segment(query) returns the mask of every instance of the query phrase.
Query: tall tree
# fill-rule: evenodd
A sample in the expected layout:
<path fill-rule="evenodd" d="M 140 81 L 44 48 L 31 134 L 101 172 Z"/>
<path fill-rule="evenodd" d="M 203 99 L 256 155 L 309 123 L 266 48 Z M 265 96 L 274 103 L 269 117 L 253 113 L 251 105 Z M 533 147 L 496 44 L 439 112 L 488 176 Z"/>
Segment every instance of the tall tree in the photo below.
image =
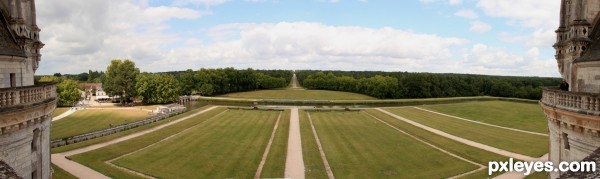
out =
<path fill-rule="evenodd" d="M 173 75 L 163 74 L 155 74 L 143 73 L 137 76 L 137 80 L 136 87 L 137 93 L 144 103 L 166 103 L 173 102 L 178 100 L 181 89 L 181 84 Z"/>
<path fill-rule="evenodd" d="M 57 92 L 60 98 L 59 99 L 59 106 L 72 106 L 76 104 L 79 100 L 80 96 L 80 93 L 78 89 L 78 85 L 76 81 L 69 79 L 65 79 L 57 85 Z"/>
<path fill-rule="evenodd" d="M 120 102 L 122 103 L 128 100 L 136 95 L 136 89 L 135 87 L 137 74 L 138 75 L 141 71 L 136 67 L 134 62 L 126 59 L 126 60 L 115 59 L 111 61 L 111 64 L 107 68 L 105 75 L 105 80 L 103 86 L 104 90 L 110 95 L 114 96 L 116 95 L 120 97 Z"/>

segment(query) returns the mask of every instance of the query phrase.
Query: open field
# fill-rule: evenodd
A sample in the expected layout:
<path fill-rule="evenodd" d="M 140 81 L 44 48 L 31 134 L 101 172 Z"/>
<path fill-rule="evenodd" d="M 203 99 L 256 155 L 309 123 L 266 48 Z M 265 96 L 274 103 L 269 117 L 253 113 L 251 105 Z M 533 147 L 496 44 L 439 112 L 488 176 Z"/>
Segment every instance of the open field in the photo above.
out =
<path fill-rule="evenodd" d="M 486 101 L 484 102 L 472 102 L 449 104 L 430 105 L 418 106 L 420 107 L 442 113 L 468 119 L 501 126 L 518 129 L 541 133 L 547 133 L 547 120 L 544 115 L 539 104 L 521 103 L 502 101 Z"/>
<path fill-rule="evenodd" d="M 190 115 L 208 108 L 212 107 L 211 105 L 207 105 L 195 109 L 191 109 L 191 110 L 185 113 L 155 122 L 153 123 L 138 127 L 123 131 L 113 134 L 76 143 L 51 149 L 51 153 L 56 153 L 65 152 L 71 150 L 88 146 L 112 140 L 123 136 L 141 131 L 173 121 Z"/>
<path fill-rule="evenodd" d="M 91 109 L 87 109 L 78 111 L 60 120 L 53 122 L 52 123 L 51 139 L 57 139 L 72 136 L 102 129 L 109 128 L 112 123 L 112 126 L 131 122 L 145 119 L 152 116 L 148 114 L 148 111 L 142 110 L 115 110 L 105 109 L 101 110 Z"/>
<path fill-rule="evenodd" d="M 175 124 L 163 128 L 154 132 L 122 142 L 89 152 L 71 156 L 71 159 L 77 162 L 87 166 L 112 178 L 140 178 L 142 177 L 127 172 L 111 166 L 104 162 L 138 150 L 153 144 L 170 136 L 197 125 L 198 125 L 227 110 L 224 108 L 217 108 L 212 110 L 211 110 Z"/>
<path fill-rule="evenodd" d="M 344 178 L 440 178 L 455 176 L 476 169 L 480 167 L 451 156 L 403 134 L 369 116 L 364 112 L 310 112 L 314 124 L 335 177 Z"/>
<path fill-rule="evenodd" d="M 386 108 L 385 110 L 408 119 L 419 123 L 445 132 L 456 136 L 494 147 L 521 154 L 537 158 L 547 153 L 548 151 L 548 141 L 546 136 L 542 136 L 513 131 L 505 129 L 483 125 L 449 117 L 425 111 L 413 108 Z"/>
<path fill-rule="evenodd" d="M 53 111 L 52 116 L 53 117 L 54 117 L 58 116 L 63 113 L 71 109 L 70 107 L 58 107 Z"/>
<path fill-rule="evenodd" d="M 287 137 L 289 122 L 289 112 L 268 111 L 230 110 L 222 114 L 226 109 L 218 108 L 208 112 L 137 138 L 101 149 L 74 156 L 75 160 L 91 167 L 113 178 L 140 178 L 108 165 L 103 162 L 131 153 L 131 154 L 112 162 L 116 164 L 153 176 L 164 178 L 184 178 L 188 177 L 197 178 L 203 176 L 222 178 L 236 176 L 244 176 L 241 178 L 250 178 L 254 176 L 272 132 L 275 122 L 281 112 L 281 119 L 262 172 L 262 177 L 283 177 L 283 169 L 285 162 L 285 154 L 287 147 Z M 274 169 L 270 166 L 281 167 L 282 170 Z M 174 136 L 168 140 L 160 141 L 170 136 Z"/>
<path fill-rule="evenodd" d="M 241 110 L 231 110 L 208 121 L 202 125 L 196 126 L 168 140 L 159 143 L 146 149 L 139 151 L 113 162 L 116 164 L 151 176 L 162 178 L 201 178 L 205 177 L 216 178 L 250 178 L 254 176 L 262 157 L 264 151 L 271 135 L 272 130 L 280 112 Z"/>
<path fill-rule="evenodd" d="M 220 96 L 221 97 L 241 98 L 254 99 L 285 99 L 308 100 L 372 100 L 376 98 L 361 94 L 346 92 L 335 91 L 321 90 L 303 90 L 283 89 L 278 90 L 264 90 L 245 92 L 231 93 Z"/>

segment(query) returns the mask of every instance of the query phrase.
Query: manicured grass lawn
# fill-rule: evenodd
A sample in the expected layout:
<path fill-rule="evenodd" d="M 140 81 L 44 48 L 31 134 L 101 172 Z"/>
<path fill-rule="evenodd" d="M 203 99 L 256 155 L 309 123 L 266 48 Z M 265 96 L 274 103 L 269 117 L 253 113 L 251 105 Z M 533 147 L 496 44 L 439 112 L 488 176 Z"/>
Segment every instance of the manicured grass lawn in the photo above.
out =
<path fill-rule="evenodd" d="M 58 116 L 63 113 L 71 109 L 70 107 L 58 107 L 53 111 L 52 116 L 54 117 Z"/>
<path fill-rule="evenodd" d="M 328 177 L 322 160 L 321 159 L 317 144 L 312 131 L 310 124 L 308 120 L 307 113 L 303 110 L 299 110 L 299 120 L 300 124 L 301 140 L 303 157 L 305 168 L 305 178 L 326 178 Z"/>
<path fill-rule="evenodd" d="M 290 114 L 291 110 L 285 110 L 282 114 L 280 122 L 277 130 L 268 156 L 266 162 L 264 166 L 261 174 L 261 178 L 283 178 L 285 175 L 285 166 L 287 154 L 288 141 L 290 122 Z"/>
<path fill-rule="evenodd" d="M 376 98 L 361 94 L 346 92 L 337 91 L 317 90 L 302 90 L 284 89 L 279 90 L 263 90 L 246 92 L 232 93 L 226 94 L 219 97 L 241 98 L 258 99 L 287 99 L 310 100 L 371 100 Z"/>
<path fill-rule="evenodd" d="M 74 176 L 55 165 L 53 164 L 51 164 L 51 166 L 53 170 L 52 177 L 56 179 L 76 179 L 78 178 Z"/>
<path fill-rule="evenodd" d="M 51 153 L 57 153 L 64 152 L 92 145 L 99 143 L 105 142 L 120 137 L 137 132 L 144 130 L 170 122 L 190 115 L 208 108 L 212 107 L 211 105 L 207 105 L 202 107 L 188 111 L 185 113 L 155 122 L 153 123 L 138 127 L 123 131 L 113 134 L 76 143 L 54 148 L 51 149 Z"/>
<path fill-rule="evenodd" d="M 547 124 L 547 120 L 544 115 L 539 104 L 522 103 L 502 101 L 487 101 L 483 102 L 471 102 L 448 104 L 418 106 L 420 107 L 442 113 L 468 119 L 501 126 L 524 130 L 535 132 L 544 133 L 548 133 Z"/>
<path fill-rule="evenodd" d="M 217 117 L 209 119 L 206 123 L 192 127 L 190 130 L 183 132 L 168 140 L 159 143 L 115 161 L 117 165 L 160 178 L 250 178 L 254 177 L 278 116 L 282 112 L 243 110 L 231 110 Z M 285 165 L 284 162 L 277 165 Z"/>
<path fill-rule="evenodd" d="M 478 124 L 437 114 L 413 108 L 386 108 L 385 110 L 414 121 L 445 132 L 454 135 L 470 140 L 509 151 L 534 157 L 538 157 L 543 155 L 548 152 L 548 140 L 546 136 L 542 136 L 513 131 L 505 129 Z"/>
<path fill-rule="evenodd" d="M 87 166 L 112 178 L 141 178 L 141 177 L 113 167 L 103 162 L 113 159 L 140 149 L 155 143 L 165 138 L 189 128 L 194 127 L 197 125 L 204 125 L 203 122 L 216 116 L 226 110 L 226 108 L 217 108 L 212 110 L 211 110 L 175 124 L 168 126 L 154 132 L 141 136 L 122 142 L 102 148 L 85 153 L 71 156 L 71 159 L 77 162 Z M 192 114 L 191 111 L 185 114 Z M 179 115 L 179 116 L 183 117 L 185 115 Z"/>
<path fill-rule="evenodd" d="M 142 110 L 116 110 L 104 109 L 100 110 L 94 109 L 87 109 L 85 110 L 78 111 L 62 119 L 52 122 L 51 139 L 57 139 L 82 134 L 88 132 L 109 128 L 111 123 L 114 126 L 122 124 L 145 119 L 152 116 L 148 114 L 148 111 Z"/>
<path fill-rule="evenodd" d="M 403 134 L 361 112 L 310 112 L 311 115 L 334 175 L 338 178 L 443 178 L 458 175 L 478 168 L 477 166 L 458 159 L 433 148 Z"/>

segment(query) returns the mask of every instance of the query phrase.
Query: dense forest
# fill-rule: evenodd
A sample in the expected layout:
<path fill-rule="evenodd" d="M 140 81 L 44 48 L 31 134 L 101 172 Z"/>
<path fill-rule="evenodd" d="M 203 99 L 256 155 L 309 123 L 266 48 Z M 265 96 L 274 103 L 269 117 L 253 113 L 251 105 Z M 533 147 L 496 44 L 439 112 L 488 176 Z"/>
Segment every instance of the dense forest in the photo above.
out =
<path fill-rule="evenodd" d="M 531 77 L 492 76 L 482 75 L 456 74 L 413 73 L 403 72 L 348 71 L 320 71 L 304 70 L 296 72 L 299 83 L 304 87 L 310 89 L 319 89 L 345 91 L 364 94 L 384 99 L 415 98 L 453 97 L 466 96 L 484 96 L 511 97 L 537 100 L 541 98 L 542 91 L 541 87 L 548 86 L 557 86 L 560 82 L 560 78 Z"/>

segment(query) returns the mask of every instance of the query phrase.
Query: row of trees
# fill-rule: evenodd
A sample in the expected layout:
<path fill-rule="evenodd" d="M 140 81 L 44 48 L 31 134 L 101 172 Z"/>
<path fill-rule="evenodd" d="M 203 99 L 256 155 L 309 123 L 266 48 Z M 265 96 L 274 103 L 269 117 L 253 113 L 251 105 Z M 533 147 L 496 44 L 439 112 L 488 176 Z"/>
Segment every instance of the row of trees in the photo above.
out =
<path fill-rule="evenodd" d="M 238 70 L 231 68 L 205 69 L 203 68 L 197 71 L 189 70 L 182 72 L 175 72 L 179 81 L 182 83 L 182 94 L 188 95 L 191 94 L 198 94 L 207 96 L 223 94 L 234 92 L 247 91 L 262 89 L 282 88 L 287 86 L 290 82 L 291 73 L 289 71 L 279 70 L 254 70 L 252 69 Z"/>
<path fill-rule="evenodd" d="M 466 96 L 481 96 L 485 95 L 503 97 L 512 97 L 528 99 L 540 99 L 542 92 L 541 86 L 555 86 L 560 83 L 560 78 L 522 77 L 494 76 L 480 75 L 454 74 L 411 73 L 405 72 L 375 72 L 371 71 L 367 72 L 347 71 L 296 71 L 299 83 L 305 87 L 311 89 L 322 89 L 354 92 L 368 95 L 384 99 L 415 98 L 451 97 Z"/>
<path fill-rule="evenodd" d="M 141 99 L 145 103 L 166 103 L 176 101 L 180 95 L 184 95 L 197 94 L 209 96 L 234 92 L 247 91 L 259 89 L 281 88 L 288 85 L 291 74 L 289 71 L 279 70 L 267 70 L 257 71 L 252 69 L 238 70 L 231 68 L 207 69 L 203 68 L 197 71 L 189 70 L 181 72 L 153 73 L 141 73 L 132 61 L 128 60 L 113 60 L 107 68 L 103 82 L 103 89 L 111 96 L 120 96 L 121 103 L 133 98 Z M 287 78 L 281 77 L 286 76 Z"/>

